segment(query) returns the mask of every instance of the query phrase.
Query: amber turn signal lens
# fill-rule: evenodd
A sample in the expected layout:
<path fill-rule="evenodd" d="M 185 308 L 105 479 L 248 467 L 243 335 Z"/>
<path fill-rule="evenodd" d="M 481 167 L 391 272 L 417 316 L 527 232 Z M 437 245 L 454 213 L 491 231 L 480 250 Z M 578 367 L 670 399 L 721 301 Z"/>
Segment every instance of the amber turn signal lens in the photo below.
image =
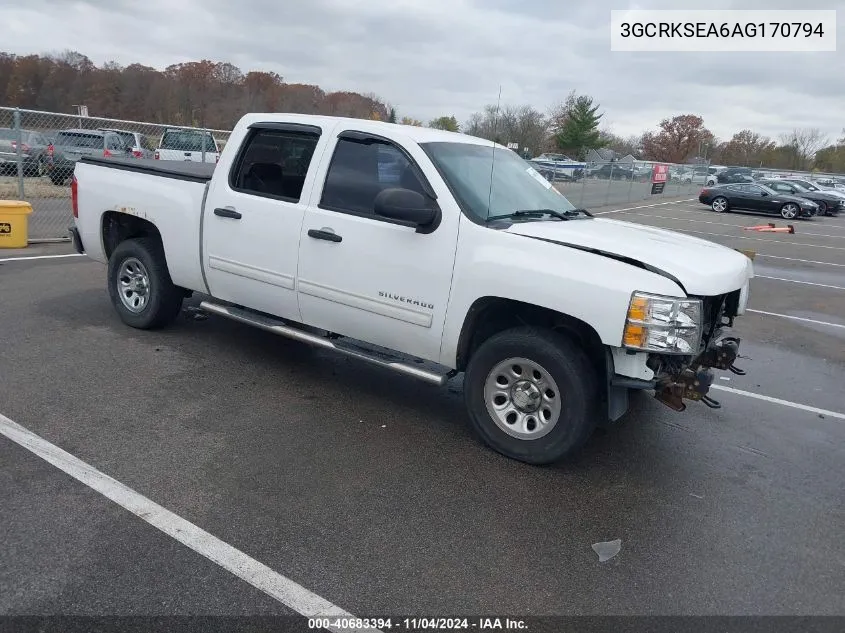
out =
<path fill-rule="evenodd" d="M 627 319 L 635 321 L 645 321 L 647 316 L 648 304 L 648 298 L 636 296 L 633 297 L 629 306 Z"/>
<path fill-rule="evenodd" d="M 623 340 L 625 346 L 640 348 L 645 347 L 646 337 L 646 328 L 642 326 L 628 323 L 625 328 Z"/>

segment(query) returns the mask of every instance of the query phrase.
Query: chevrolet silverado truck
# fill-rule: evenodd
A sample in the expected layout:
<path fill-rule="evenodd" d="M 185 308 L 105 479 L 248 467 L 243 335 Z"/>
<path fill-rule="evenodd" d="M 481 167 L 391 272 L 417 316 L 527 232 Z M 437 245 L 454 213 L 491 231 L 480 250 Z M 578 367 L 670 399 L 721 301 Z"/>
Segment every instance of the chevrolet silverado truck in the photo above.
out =
<path fill-rule="evenodd" d="M 217 164 L 85 157 L 78 162 L 72 184 L 73 223 L 70 229 L 75 248 L 107 266 L 107 286 L 114 309 L 126 325 L 142 329 L 161 328 L 176 319 L 186 298 L 196 294 L 193 309 L 331 350 L 440 386 L 463 373 L 465 403 L 471 427 L 489 447 L 511 458 L 534 464 L 550 463 L 576 453 L 597 426 L 616 422 L 628 409 L 631 390 L 650 390 L 659 401 L 680 412 L 692 401 L 720 407 L 708 394 L 716 369 L 744 373 L 734 366 L 740 342 L 729 330 L 746 306 L 753 263 L 745 255 L 714 243 L 665 230 L 596 217 L 572 204 L 525 160 L 500 145 L 467 135 L 375 121 L 295 114 L 247 114 L 238 123 Z"/>

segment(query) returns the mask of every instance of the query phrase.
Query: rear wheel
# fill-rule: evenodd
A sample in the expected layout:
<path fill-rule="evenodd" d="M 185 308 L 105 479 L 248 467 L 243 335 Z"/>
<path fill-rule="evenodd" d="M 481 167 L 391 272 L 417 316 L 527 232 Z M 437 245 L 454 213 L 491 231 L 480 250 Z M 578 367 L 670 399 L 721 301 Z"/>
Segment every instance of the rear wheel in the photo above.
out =
<path fill-rule="evenodd" d="M 799 208 L 797 204 L 789 202 L 785 204 L 781 207 L 780 214 L 784 219 L 793 219 L 797 216 L 799 212 Z"/>
<path fill-rule="evenodd" d="M 471 357 L 465 376 L 465 400 L 473 430 L 490 447 L 508 457 L 532 464 L 551 463 L 573 454 L 583 445 L 595 428 L 597 419 L 596 410 L 598 384 L 594 369 L 584 351 L 567 338 L 552 331 L 530 327 L 509 329 L 495 335 L 483 343 Z"/>
<path fill-rule="evenodd" d="M 828 212 L 829 213 L 827 204 L 823 201 L 818 201 L 817 204 L 818 204 L 818 208 L 817 215 L 828 215 Z"/>
<path fill-rule="evenodd" d="M 726 212 L 729 208 L 729 204 L 727 199 L 722 196 L 718 196 L 711 202 L 711 207 L 714 211 L 718 213 L 722 213 Z"/>
<path fill-rule="evenodd" d="M 108 287 L 111 300 L 121 320 L 129 326 L 141 329 L 154 329 L 168 325 L 178 316 L 184 297 L 183 293 L 173 284 L 168 271 L 163 249 L 159 240 L 155 238 L 136 238 L 122 242 L 117 246 L 109 259 L 108 270 Z"/>

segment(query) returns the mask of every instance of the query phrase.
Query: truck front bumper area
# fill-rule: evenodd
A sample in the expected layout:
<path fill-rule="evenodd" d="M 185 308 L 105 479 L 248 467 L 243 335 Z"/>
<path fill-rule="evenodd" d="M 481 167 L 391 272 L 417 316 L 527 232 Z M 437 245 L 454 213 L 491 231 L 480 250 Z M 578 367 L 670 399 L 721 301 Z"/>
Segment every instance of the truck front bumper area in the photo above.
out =
<path fill-rule="evenodd" d="M 732 336 L 724 336 L 712 339 L 704 351 L 687 365 L 674 372 L 658 376 L 654 386 L 656 399 L 676 411 L 683 411 L 686 407 L 684 400 L 700 402 L 711 408 L 721 408 L 721 404 L 708 395 L 714 378 L 714 369 L 727 370 L 737 375 L 744 375 L 745 371 L 736 367 L 734 364 L 739 355 L 740 338 Z"/>

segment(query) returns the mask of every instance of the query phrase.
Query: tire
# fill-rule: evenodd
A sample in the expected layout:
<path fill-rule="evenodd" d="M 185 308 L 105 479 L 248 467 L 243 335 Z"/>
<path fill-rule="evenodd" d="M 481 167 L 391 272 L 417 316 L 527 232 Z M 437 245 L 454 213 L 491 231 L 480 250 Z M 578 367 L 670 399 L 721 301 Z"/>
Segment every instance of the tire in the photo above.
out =
<path fill-rule="evenodd" d="M 818 210 L 816 215 L 821 216 L 825 216 L 829 214 L 829 210 L 827 204 L 823 201 L 818 201 Z"/>
<path fill-rule="evenodd" d="M 59 173 L 51 172 L 49 178 L 53 185 L 60 186 L 64 184 L 66 177 L 64 177 Z"/>
<path fill-rule="evenodd" d="M 598 383 L 595 370 L 585 352 L 569 339 L 551 330 L 528 327 L 520 327 L 500 332 L 487 340 L 472 354 L 465 375 L 465 403 L 473 431 L 488 446 L 509 458 L 536 465 L 552 463 L 575 454 L 595 430 L 597 421 Z M 537 401 L 520 412 L 516 408 L 518 404 L 530 405 L 533 398 Z M 522 371 L 519 375 L 513 371 L 514 364 Z M 503 377 L 509 382 L 509 388 L 503 387 Z M 515 415 L 516 424 L 507 421 Z M 519 388 L 532 384 L 528 391 Z M 535 376 L 540 376 L 539 383 L 535 382 Z"/>
<path fill-rule="evenodd" d="M 788 202 L 782 206 L 780 210 L 780 214 L 783 219 L 795 219 L 800 213 L 800 209 L 796 203 Z"/>
<path fill-rule="evenodd" d="M 721 213 L 725 213 L 730 209 L 728 199 L 723 196 L 718 196 L 711 201 L 711 207 L 714 212 Z"/>
<path fill-rule="evenodd" d="M 112 303 L 120 318 L 126 324 L 137 329 L 155 329 L 168 325 L 178 316 L 184 297 L 182 291 L 173 284 L 168 271 L 163 249 L 159 240 L 155 238 L 146 237 L 126 240 L 117 246 L 109 259 L 107 276 L 109 293 Z"/>

